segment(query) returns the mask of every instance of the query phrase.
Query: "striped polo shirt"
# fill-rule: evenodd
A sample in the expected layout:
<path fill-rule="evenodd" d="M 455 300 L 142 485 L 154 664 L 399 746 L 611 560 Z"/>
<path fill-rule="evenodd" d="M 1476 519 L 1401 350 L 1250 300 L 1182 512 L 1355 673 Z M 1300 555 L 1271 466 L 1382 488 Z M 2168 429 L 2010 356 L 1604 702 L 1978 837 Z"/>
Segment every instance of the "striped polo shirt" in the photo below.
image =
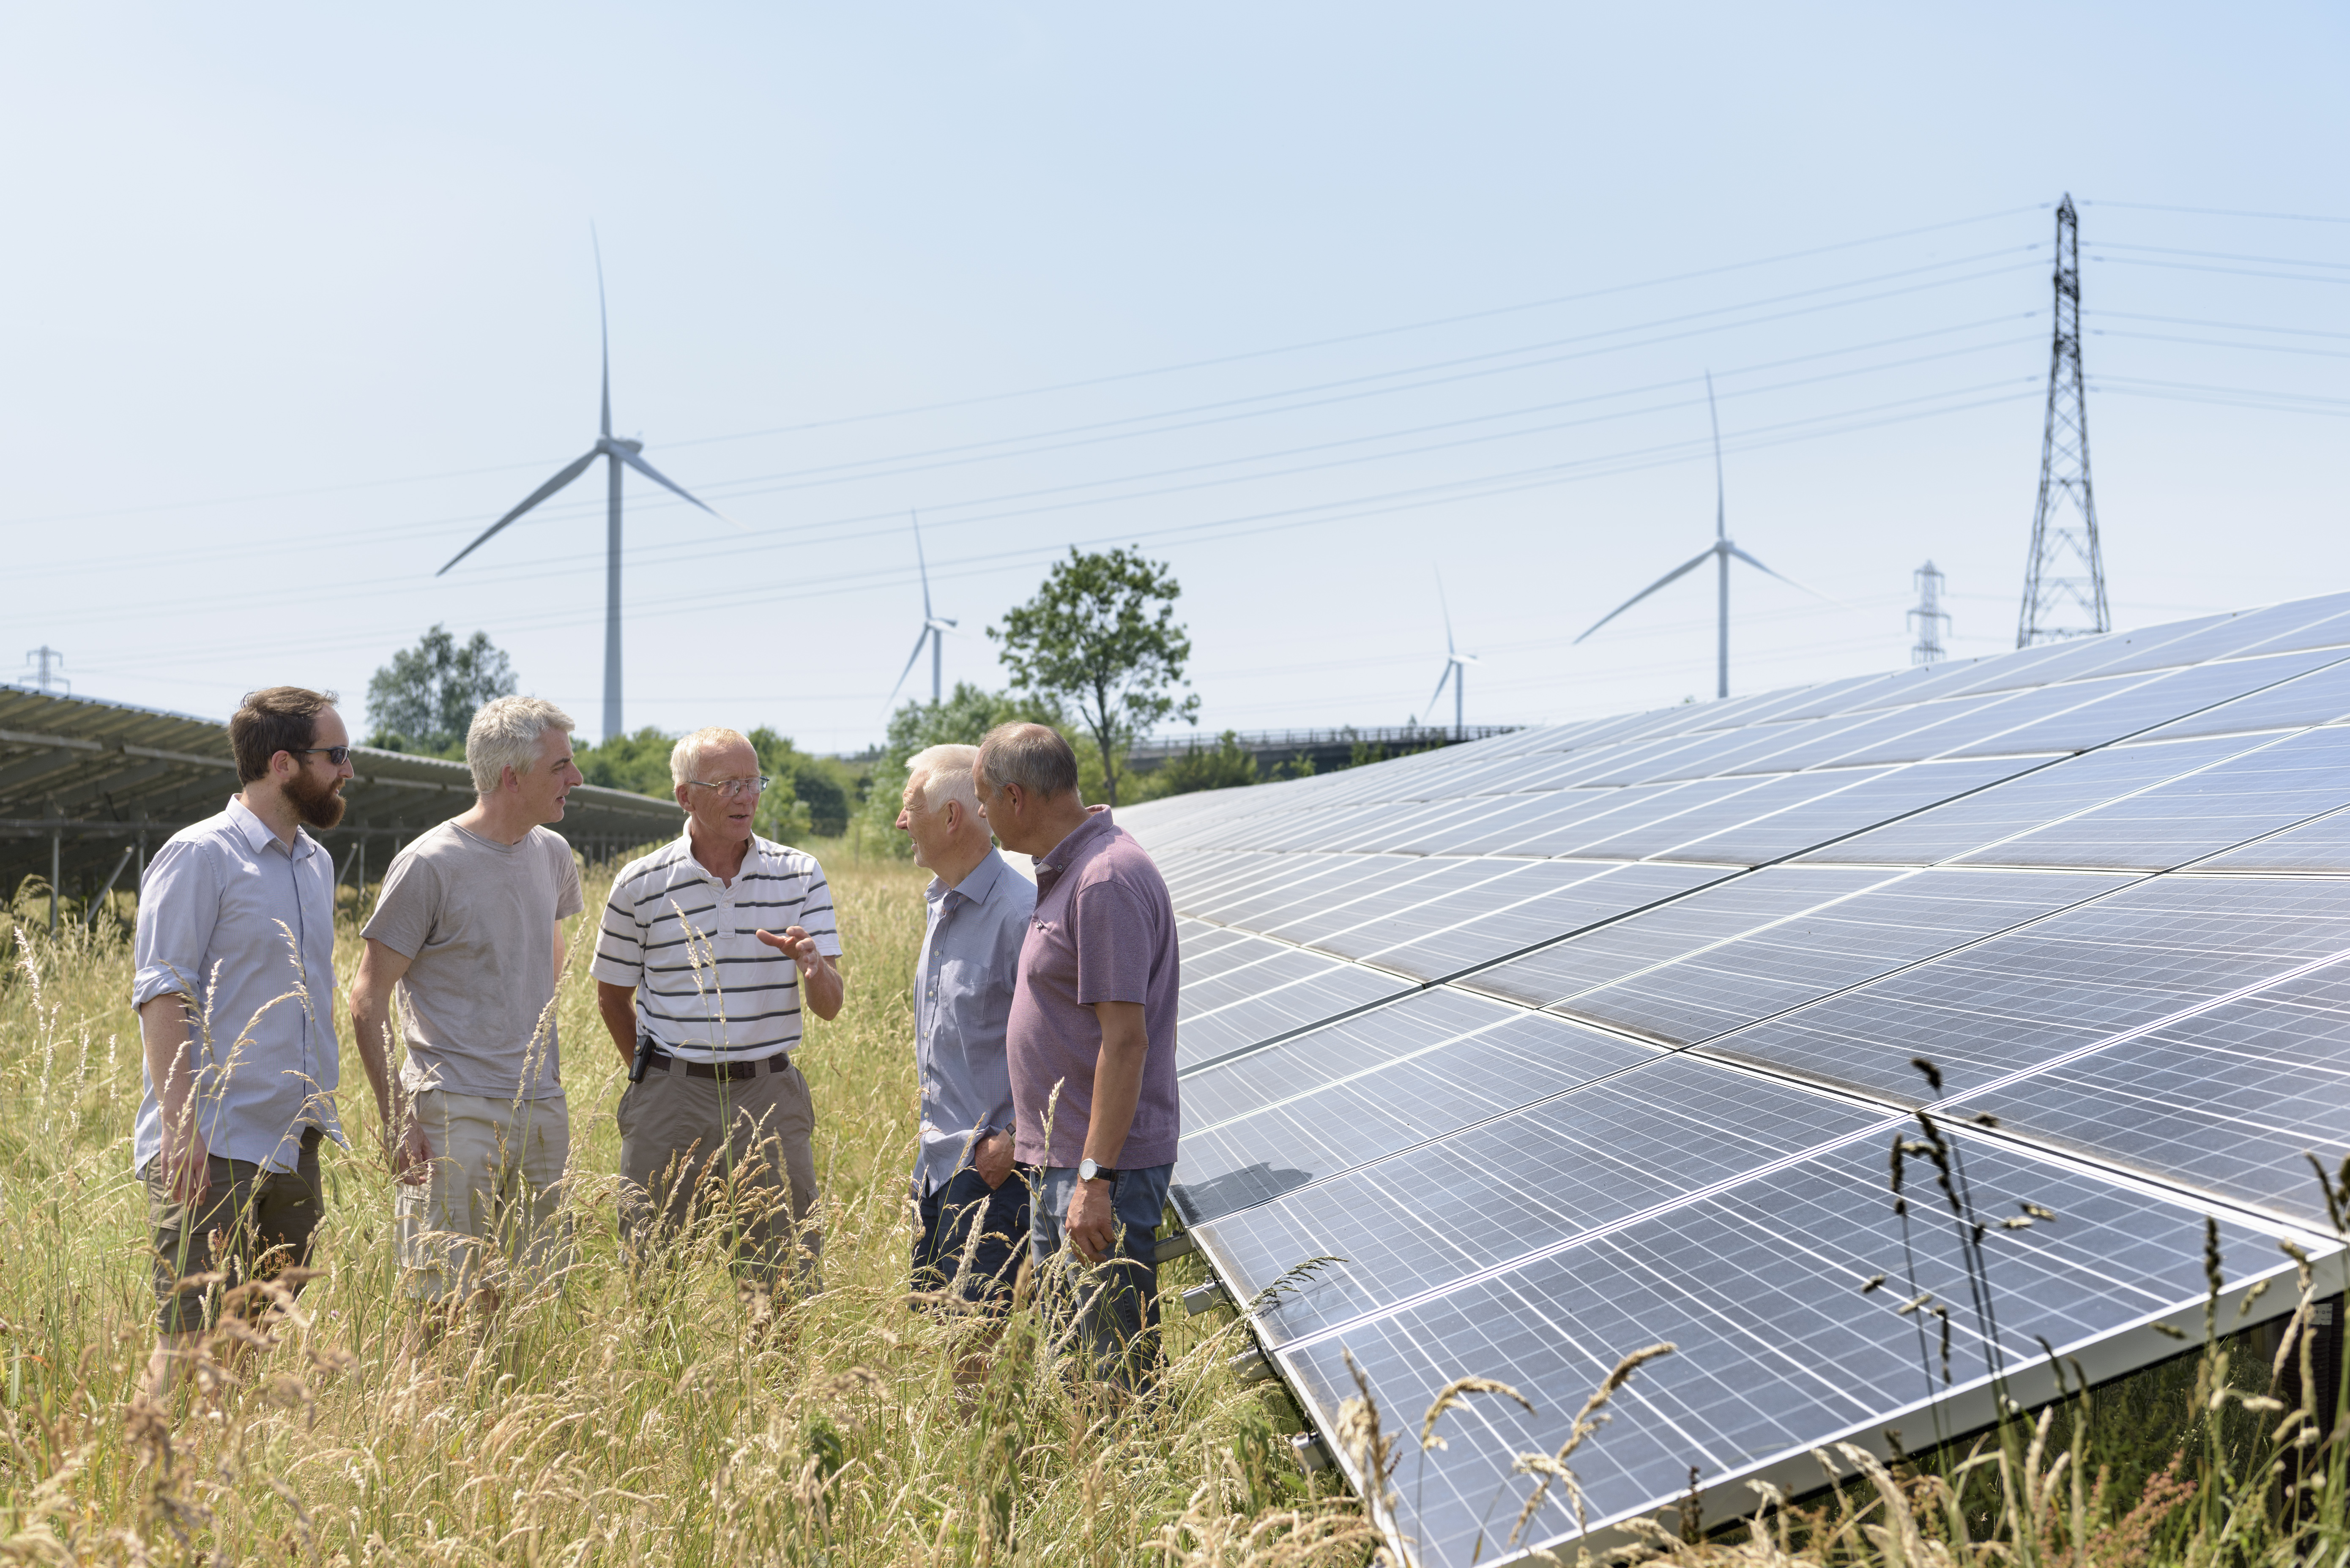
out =
<path fill-rule="evenodd" d="M 763 1058 L 797 1046 L 802 1033 L 798 970 L 790 958 L 757 940 L 754 932 L 801 926 L 816 941 L 819 953 L 837 958 L 841 953 L 832 898 L 819 864 L 806 853 L 754 836 L 738 875 L 726 887 L 695 859 L 688 835 L 625 867 L 615 880 L 603 916 L 592 974 L 600 981 L 635 988 L 639 1025 L 673 1055 L 690 1061 Z"/>

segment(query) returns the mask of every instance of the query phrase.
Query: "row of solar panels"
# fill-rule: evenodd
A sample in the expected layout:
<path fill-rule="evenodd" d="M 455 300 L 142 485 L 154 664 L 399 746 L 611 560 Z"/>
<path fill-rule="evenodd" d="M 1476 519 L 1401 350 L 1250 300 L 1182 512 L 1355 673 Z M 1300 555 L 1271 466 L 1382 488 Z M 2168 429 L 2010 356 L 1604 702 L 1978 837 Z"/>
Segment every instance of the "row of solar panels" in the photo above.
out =
<path fill-rule="evenodd" d="M 2220 1213 L 2239 1290 L 2282 1263 L 2274 1245 L 2324 1221 L 2304 1149 L 2341 1150 L 2350 1110 L 2350 596 L 1828 688 L 1508 737 L 1299 784 L 1181 799 L 1122 815 L 1157 856 L 1185 917 L 1180 1062 L 1186 1129 L 1174 1199 L 1307 1407 L 1327 1431 L 1359 1361 L 1387 1410 L 1409 1420 L 1454 1376 L 1498 1376 L 1535 1397 L 1535 1417 L 1495 1400 L 1452 1417 L 1451 1446 L 1407 1460 L 1400 1528 L 1419 1562 L 1491 1560 L 1526 1487 L 1515 1456 L 1556 1448 L 1578 1403 L 1623 1352 L 1665 1338 L 1682 1349 L 1643 1373 L 1605 1442 L 1577 1457 L 1595 1520 L 1648 1511 L 1684 1491 L 1691 1465 L 1713 1486 L 1789 1466 L 1826 1438 L 1980 1409 L 1991 1352 L 2012 1365 L 2038 1355 L 2035 1334 L 2118 1371 L 2167 1345 L 2146 1325 L 2200 1296 L 2201 1214 Z M 2002 1126 L 1959 1139 L 1974 1193 L 1995 1224 L 2040 1203 L 2060 1220 L 1991 1231 L 1997 1324 L 1972 1312 L 1955 1231 L 1898 1228 L 1886 1188 L 1887 1146 L 1929 1091 L 1915 1055 L 1940 1064 L 1944 1113 L 1994 1114 Z M 1898 1293 L 1856 1288 L 1907 1256 L 1952 1320 L 1952 1385 Z M 1538 1522 L 1535 1542 L 1572 1529 L 1562 1504 Z"/>

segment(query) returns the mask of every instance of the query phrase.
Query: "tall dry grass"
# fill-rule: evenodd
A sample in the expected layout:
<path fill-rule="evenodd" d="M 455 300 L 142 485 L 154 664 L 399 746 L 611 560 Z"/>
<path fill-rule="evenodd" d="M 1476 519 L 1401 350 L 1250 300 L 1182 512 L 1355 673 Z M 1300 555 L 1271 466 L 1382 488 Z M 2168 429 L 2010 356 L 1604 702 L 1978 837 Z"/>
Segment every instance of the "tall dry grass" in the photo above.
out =
<path fill-rule="evenodd" d="M 622 1076 L 596 1017 L 581 930 L 556 1003 L 573 1120 L 577 1263 L 559 1282 L 512 1293 L 495 1320 L 421 1348 L 393 1255 L 392 1190 L 369 1098 L 348 1049 L 341 1106 L 353 1150 L 328 1150 L 317 1278 L 252 1344 L 217 1333 L 176 1424 L 126 1418 L 126 1403 L 153 1338 L 142 1191 L 128 1168 L 140 1076 L 128 946 L 119 921 L 47 935 L 20 900 L 0 1002 L 0 1560 L 42 1563 L 1054 1564 L 1264 1568 L 1362 1563 L 1409 1523 L 1387 1483 L 1362 1507 L 1330 1481 L 1301 1479 L 1282 1436 L 1297 1419 L 1277 1386 L 1241 1386 L 1225 1364 L 1246 1343 L 1227 1314 L 1168 1317 L 1166 1376 L 1152 1400 L 1109 1408 L 1081 1397 L 1034 1311 L 1016 1312 L 976 1385 L 957 1382 L 981 1332 L 972 1322 L 909 1310 L 904 1184 L 916 1125 L 909 990 L 922 929 L 918 870 L 829 856 L 851 997 L 837 1023 L 811 1019 L 801 1059 L 818 1104 L 827 1293 L 763 1321 L 737 1300 L 718 1236 L 703 1235 L 674 1271 L 631 1276 L 614 1244 L 615 1102 Z M 2344 1424 L 2321 1441 L 2322 1411 L 2274 1397 L 2287 1382 L 2312 1388 L 2309 1336 L 2296 1333 L 2258 1366 L 2218 1316 L 2198 1357 L 2127 1389 L 2074 1396 L 1953 1452 L 1887 1464 L 1853 1447 L 1819 1454 L 1825 1490 L 1808 1504 L 1760 1491 L 1752 1516 L 1697 1540 L 1669 1515 L 1646 1529 L 1643 1555 L 1686 1564 L 2251 1568 L 2308 1562 L 2350 1568 Z M 1361 1475 L 1388 1477 L 1408 1449 L 1439 1445 L 1445 1415 L 1470 1398 L 1523 1397 L 1470 1368 L 1419 1418 L 1378 1410 L 1367 1385 L 1341 1409 L 1334 1436 Z M 1603 1441 L 1608 1400 L 1666 1345 L 1633 1352 L 1585 1405 L 1560 1452 L 1522 1456 L 1528 1488 L 1578 1502 L 1576 1450 Z M 2164 1454 L 2120 1484 L 2101 1455 L 2143 1418 L 2129 1399 L 2161 1404 Z M 1168 1293 L 1204 1277 L 1194 1257 L 1161 1270 Z M 348 907 L 338 934 L 338 969 L 351 972 L 359 946 Z M 2350 1187 L 2325 1177 L 2337 1218 L 2350 1217 Z M 2305 1269 L 2294 1328 L 2306 1322 L 2314 1288 Z M 598 909 L 610 869 L 588 876 L 589 909 Z M 1589 1561 L 1572 1542 L 1545 1555 L 1561 1563 Z"/>
<path fill-rule="evenodd" d="M 909 992 L 921 933 L 921 872 L 843 858 L 831 865 L 851 997 L 837 1023 L 811 1019 L 801 1059 L 816 1099 L 827 1292 L 761 1323 L 739 1303 L 712 1236 L 670 1272 L 633 1277 L 620 1267 L 614 1233 L 615 1100 L 623 1076 L 597 1018 L 586 963 L 592 926 L 575 931 L 557 1008 L 573 1125 L 577 1264 L 561 1281 L 513 1294 L 487 1328 L 450 1334 L 422 1352 L 398 1282 L 390 1181 L 370 1098 L 347 1044 L 340 1106 L 353 1149 L 328 1151 L 316 1279 L 253 1345 L 213 1334 L 185 1413 L 172 1425 L 125 1420 L 125 1405 L 153 1338 L 141 1189 L 129 1168 L 140 1081 L 129 950 L 119 929 L 16 925 L 0 1012 L 0 1559 L 40 1563 L 1015 1564 L 1360 1563 L 1370 1538 L 1349 1499 L 1303 1484 L 1279 1439 L 1283 1397 L 1239 1386 L 1225 1366 L 1240 1329 L 1170 1314 L 1165 1382 L 1152 1401 L 1109 1410 L 1076 1397 L 1031 1312 L 1015 1318 L 980 1386 L 959 1390 L 953 1369 L 972 1345 L 972 1324 L 908 1308 L 905 1186 L 916 1122 Z M 348 907 L 338 934 L 338 970 L 353 973 L 359 946 Z M 1192 1258 L 1162 1271 L 1169 1290 L 1202 1278 Z M 608 869 L 589 875 L 588 909 L 599 909 Z"/>

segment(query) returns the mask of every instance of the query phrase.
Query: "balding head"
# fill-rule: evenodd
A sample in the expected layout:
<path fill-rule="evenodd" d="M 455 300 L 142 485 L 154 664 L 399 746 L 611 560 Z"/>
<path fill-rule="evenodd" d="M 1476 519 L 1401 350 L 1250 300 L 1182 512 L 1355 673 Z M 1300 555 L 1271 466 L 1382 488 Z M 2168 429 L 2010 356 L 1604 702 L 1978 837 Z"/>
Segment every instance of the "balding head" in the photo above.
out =
<path fill-rule="evenodd" d="M 1052 728 L 1039 723 L 1014 722 L 996 726 L 982 741 L 974 771 L 985 779 L 987 788 L 997 792 L 1015 785 L 1026 795 L 1039 802 L 1050 802 L 1066 794 L 1075 797 L 1079 785 L 1076 757 L 1066 740 Z"/>
<path fill-rule="evenodd" d="M 987 825 L 1005 848 L 1034 857 L 1045 855 L 1089 815 L 1079 792 L 1076 757 L 1068 742 L 1050 727 L 1032 723 L 1012 723 L 996 727 L 983 740 L 974 767 L 973 782 Z"/>

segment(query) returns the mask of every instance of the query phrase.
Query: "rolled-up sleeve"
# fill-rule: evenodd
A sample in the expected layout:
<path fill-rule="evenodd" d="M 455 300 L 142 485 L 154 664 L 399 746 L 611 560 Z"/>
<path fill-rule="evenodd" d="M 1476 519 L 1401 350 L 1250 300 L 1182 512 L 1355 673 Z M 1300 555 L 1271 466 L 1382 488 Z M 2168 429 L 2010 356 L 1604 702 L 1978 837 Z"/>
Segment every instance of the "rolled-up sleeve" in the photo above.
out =
<path fill-rule="evenodd" d="M 163 846 L 148 867 L 140 884 L 134 944 L 135 969 L 132 1002 L 135 1009 L 158 996 L 178 993 L 200 999 L 206 985 L 203 967 L 220 908 L 220 882 L 210 855 L 197 845 L 175 838 Z"/>

